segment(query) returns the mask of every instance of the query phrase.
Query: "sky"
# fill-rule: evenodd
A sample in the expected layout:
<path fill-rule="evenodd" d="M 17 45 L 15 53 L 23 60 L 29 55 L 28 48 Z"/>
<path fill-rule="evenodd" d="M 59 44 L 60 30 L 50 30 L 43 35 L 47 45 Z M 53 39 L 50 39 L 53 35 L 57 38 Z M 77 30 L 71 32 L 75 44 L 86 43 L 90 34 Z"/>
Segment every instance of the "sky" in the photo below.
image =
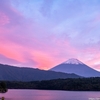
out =
<path fill-rule="evenodd" d="M 96 69 L 96 70 L 100 71 L 100 0 L 0 0 L 0 63 L 12 65 L 22 67 L 28 67 L 44 69 L 46 70 L 51 68 L 71 58 L 75 58 L 78 59 L 92 68 Z"/>

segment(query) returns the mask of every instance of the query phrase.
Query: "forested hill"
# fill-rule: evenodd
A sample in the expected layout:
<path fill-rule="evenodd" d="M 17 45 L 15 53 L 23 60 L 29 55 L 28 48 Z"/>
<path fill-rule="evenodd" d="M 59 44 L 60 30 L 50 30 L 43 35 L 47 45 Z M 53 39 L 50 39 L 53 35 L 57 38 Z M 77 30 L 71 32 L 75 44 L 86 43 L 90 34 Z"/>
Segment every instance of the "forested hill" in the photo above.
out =
<path fill-rule="evenodd" d="M 22 68 L 18 67 L 7 65 L 0 64 L 0 80 L 7 81 L 36 81 L 45 80 L 56 79 L 60 78 L 64 79 L 69 78 L 77 78 L 81 77 L 77 75 L 72 73 L 72 74 L 65 73 L 59 72 L 49 71 L 37 69 L 33 68 L 21 67 Z"/>
<path fill-rule="evenodd" d="M 74 79 L 70 78 L 66 79 L 58 79 L 45 81 L 44 79 L 44 81 L 40 81 L 26 82 L 6 82 L 9 89 L 37 89 L 52 90 L 63 90 L 78 91 L 100 91 L 100 77 L 95 77 L 97 78 L 91 77 L 93 78 L 78 78 Z"/>

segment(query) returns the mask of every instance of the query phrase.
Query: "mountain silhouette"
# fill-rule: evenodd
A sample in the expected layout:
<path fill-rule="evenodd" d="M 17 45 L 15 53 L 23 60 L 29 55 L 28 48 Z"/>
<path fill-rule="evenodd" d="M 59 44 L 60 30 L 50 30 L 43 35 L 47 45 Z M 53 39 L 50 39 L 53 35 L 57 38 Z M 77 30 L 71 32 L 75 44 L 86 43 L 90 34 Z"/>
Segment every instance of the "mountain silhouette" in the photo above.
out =
<path fill-rule="evenodd" d="M 100 77 L 100 72 L 97 71 L 91 68 L 82 62 L 77 59 L 71 58 L 73 59 L 70 59 L 54 67 L 49 70 L 59 72 L 69 73 L 73 73 L 84 77 Z"/>
<path fill-rule="evenodd" d="M 79 78 L 80 76 L 73 74 L 69 74 L 60 72 L 48 71 L 38 69 L 32 68 L 21 67 L 17 67 L 13 66 L 0 64 L 0 80 L 2 80 L 6 81 L 4 80 L 9 81 L 29 81 L 44 80 L 48 80 L 52 79 L 65 78 L 63 79 L 68 78 Z"/>

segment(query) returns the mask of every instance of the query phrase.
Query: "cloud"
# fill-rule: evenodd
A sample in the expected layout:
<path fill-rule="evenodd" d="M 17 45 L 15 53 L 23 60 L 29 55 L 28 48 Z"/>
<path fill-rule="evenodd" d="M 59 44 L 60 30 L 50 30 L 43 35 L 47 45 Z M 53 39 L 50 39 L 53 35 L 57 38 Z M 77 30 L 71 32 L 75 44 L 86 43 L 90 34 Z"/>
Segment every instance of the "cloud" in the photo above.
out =
<path fill-rule="evenodd" d="M 13 65 L 14 64 L 18 64 L 19 62 L 13 59 L 8 58 L 5 56 L 1 54 L 0 55 L 0 63 L 5 64 L 9 64 Z"/>
<path fill-rule="evenodd" d="M 100 64 L 96 65 L 94 65 L 93 68 L 99 71 L 100 71 Z"/>
<path fill-rule="evenodd" d="M 0 48 L 1 62 L 4 62 L 3 59 L 6 59 L 5 62 L 11 64 L 11 62 L 15 65 L 22 66 L 37 67 L 43 69 L 48 69 L 70 58 L 77 58 L 87 64 L 91 66 L 93 66 L 95 62 L 96 63 L 99 58 L 98 54 L 100 53 L 99 50 L 100 45 L 99 47 L 100 42 L 99 37 L 100 37 L 99 30 L 100 29 L 99 25 L 100 21 L 99 6 L 100 4 L 98 0 L 94 1 L 94 0 L 90 2 L 91 1 L 77 0 L 78 1 L 70 0 L 54 0 L 28 0 L 30 1 L 24 0 L 1 0 L 0 3 Z"/>
<path fill-rule="evenodd" d="M 1 7 L 0 12 L 0 16 L 1 14 L 0 19 L 0 54 L 3 56 L 0 58 L 4 58 L 0 61 L 3 62 L 5 61 L 2 60 L 6 59 L 5 62 L 5 63 L 11 64 L 11 60 L 12 62 L 12 64 L 21 64 L 21 62 L 23 66 L 24 63 L 28 63 L 30 62 L 30 66 L 32 63 L 31 57 L 30 59 L 28 58 L 26 62 L 25 61 L 24 56 L 23 58 L 24 54 L 23 53 L 25 48 L 23 47 L 29 39 L 27 40 L 28 39 L 24 36 L 30 31 L 25 32 L 27 31 L 24 31 L 24 30 L 27 25 L 27 23 L 24 18 L 20 13 L 15 10 L 16 9 L 12 7 L 9 0 L 8 1 L 6 0 L 1 0 L 0 3 L 1 1 L 0 6 L 1 4 L 0 9 Z M 26 22 L 23 22 L 24 21 Z M 28 29 L 29 31 L 29 28 Z M 27 66 L 27 64 L 26 65 Z"/>

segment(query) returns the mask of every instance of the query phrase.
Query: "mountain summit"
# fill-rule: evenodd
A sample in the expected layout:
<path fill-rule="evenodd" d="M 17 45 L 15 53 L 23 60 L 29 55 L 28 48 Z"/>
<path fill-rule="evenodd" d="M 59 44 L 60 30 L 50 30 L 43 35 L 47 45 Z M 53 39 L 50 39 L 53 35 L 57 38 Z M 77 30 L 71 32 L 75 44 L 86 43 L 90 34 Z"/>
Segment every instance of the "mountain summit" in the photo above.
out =
<path fill-rule="evenodd" d="M 63 63 L 64 64 L 84 64 L 82 62 L 77 59 L 73 58 L 70 59 Z"/>
<path fill-rule="evenodd" d="M 85 77 L 100 77 L 100 72 L 97 71 L 88 66 L 77 59 L 71 58 L 73 59 L 70 59 L 50 69 L 50 70 L 58 72 L 71 73 L 72 73 Z"/>

